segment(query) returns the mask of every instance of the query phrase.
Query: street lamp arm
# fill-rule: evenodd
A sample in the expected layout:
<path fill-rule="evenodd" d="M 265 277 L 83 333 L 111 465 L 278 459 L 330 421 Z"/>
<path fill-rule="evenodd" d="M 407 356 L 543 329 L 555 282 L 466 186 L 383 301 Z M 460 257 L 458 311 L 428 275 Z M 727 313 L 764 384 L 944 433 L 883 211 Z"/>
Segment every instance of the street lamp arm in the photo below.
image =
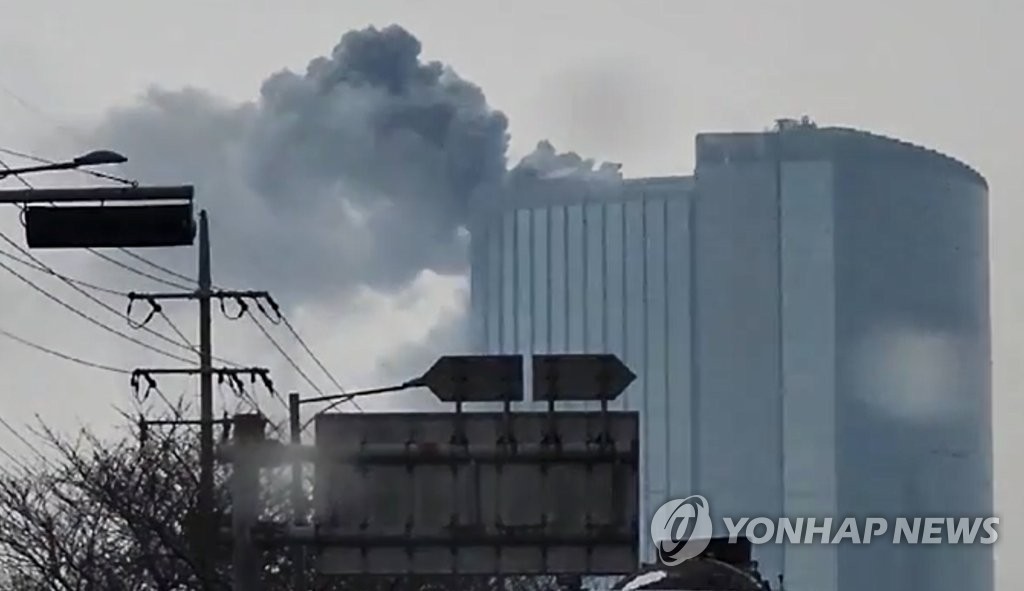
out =
<path fill-rule="evenodd" d="M 337 401 L 344 402 L 359 397 L 396 392 L 423 386 L 420 379 L 406 381 L 402 384 L 390 386 L 330 395 L 312 398 L 301 399 L 300 404 L 316 403 L 320 402 Z"/>
<path fill-rule="evenodd" d="M 12 176 L 37 172 L 63 170 L 77 168 L 79 165 L 74 162 L 65 162 L 61 163 L 48 164 L 19 168 L 11 168 L 0 170 L 0 179 Z"/>
<path fill-rule="evenodd" d="M 317 417 L 331 410 L 340 404 L 355 398 L 387 393 L 397 392 L 425 386 L 422 378 L 416 378 L 397 385 L 350 392 L 342 394 L 338 394 L 306 399 L 301 399 L 297 401 L 299 405 L 308 403 L 312 403 L 333 401 L 334 402 L 318 412 L 311 418 L 301 425 L 300 430 L 305 430 Z M 296 413 L 298 408 L 296 405 Z"/>
<path fill-rule="evenodd" d="M 121 154 L 110 150 L 95 150 L 77 157 L 70 161 L 62 162 L 49 162 L 42 164 L 23 168 L 0 170 L 0 180 L 9 176 L 39 172 L 75 169 L 81 167 L 108 164 L 118 164 L 127 162 L 127 158 Z"/>

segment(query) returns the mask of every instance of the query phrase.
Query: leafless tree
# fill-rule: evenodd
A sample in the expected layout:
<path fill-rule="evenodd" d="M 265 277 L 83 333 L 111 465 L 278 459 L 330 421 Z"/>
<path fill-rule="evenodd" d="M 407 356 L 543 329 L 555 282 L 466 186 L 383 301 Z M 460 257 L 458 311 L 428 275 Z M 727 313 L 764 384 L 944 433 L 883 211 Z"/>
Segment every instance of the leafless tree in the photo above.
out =
<path fill-rule="evenodd" d="M 197 435 L 187 427 L 151 429 L 144 441 L 138 428 L 112 440 L 102 439 L 85 430 L 70 438 L 44 428 L 37 434 L 50 460 L 0 474 L 0 590 L 35 591 L 175 591 L 200 588 L 195 548 L 198 447 Z M 548 577 L 497 581 L 492 578 L 460 579 L 377 579 L 317 580 L 313 571 L 306 578 L 325 590 L 396 591 L 455 588 L 472 591 L 546 591 L 556 586 Z M 290 589 L 292 566 L 286 547 L 265 549 L 264 588 L 270 591 Z M 264 489 L 268 520 L 285 520 L 290 513 L 287 493 L 272 488 L 285 486 L 287 478 L 267 477 Z M 226 485 L 229 470 L 223 467 L 217 475 L 217 511 L 222 524 L 227 525 L 230 503 Z M 219 546 L 217 587 L 230 589 L 230 548 L 226 542 Z"/>

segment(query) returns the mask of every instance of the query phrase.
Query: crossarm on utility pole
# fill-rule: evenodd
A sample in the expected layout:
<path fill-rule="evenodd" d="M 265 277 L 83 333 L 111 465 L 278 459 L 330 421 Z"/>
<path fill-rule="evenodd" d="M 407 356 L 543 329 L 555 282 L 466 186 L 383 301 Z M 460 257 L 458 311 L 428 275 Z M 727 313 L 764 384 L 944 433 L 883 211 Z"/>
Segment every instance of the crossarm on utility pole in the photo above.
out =
<path fill-rule="evenodd" d="M 199 298 L 198 292 L 131 292 L 127 294 L 130 300 L 194 300 Z M 239 298 L 262 299 L 267 300 L 271 298 L 269 292 L 260 290 L 213 290 L 211 289 L 208 296 L 213 299 L 235 299 Z"/>
<path fill-rule="evenodd" d="M 259 367 L 209 367 L 211 374 L 220 376 L 239 375 L 251 375 L 262 376 L 269 375 L 270 369 Z M 197 375 L 202 373 L 201 368 L 139 368 L 132 371 L 133 375 Z"/>

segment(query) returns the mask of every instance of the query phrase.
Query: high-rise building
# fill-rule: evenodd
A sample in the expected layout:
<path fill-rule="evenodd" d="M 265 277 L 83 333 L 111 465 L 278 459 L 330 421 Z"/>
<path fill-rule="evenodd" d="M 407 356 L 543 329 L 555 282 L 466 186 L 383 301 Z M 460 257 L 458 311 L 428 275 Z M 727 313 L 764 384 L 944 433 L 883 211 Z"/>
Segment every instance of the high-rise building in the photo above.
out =
<path fill-rule="evenodd" d="M 666 499 L 698 493 L 708 497 L 714 516 L 982 516 L 992 514 L 991 392 L 986 183 L 977 172 L 956 160 L 916 145 L 853 130 L 782 121 L 775 132 L 699 134 L 694 176 L 614 182 L 538 181 L 481 201 L 472 226 L 472 313 L 479 346 L 489 352 L 613 352 L 639 375 L 620 403 L 642 414 L 641 512 L 648 516 Z M 979 545 L 899 546 L 878 542 L 867 545 L 761 545 L 754 549 L 766 577 L 784 573 L 787 589 L 992 589 L 992 548 Z M 652 559 L 645 523 L 641 523 L 644 559 Z"/>

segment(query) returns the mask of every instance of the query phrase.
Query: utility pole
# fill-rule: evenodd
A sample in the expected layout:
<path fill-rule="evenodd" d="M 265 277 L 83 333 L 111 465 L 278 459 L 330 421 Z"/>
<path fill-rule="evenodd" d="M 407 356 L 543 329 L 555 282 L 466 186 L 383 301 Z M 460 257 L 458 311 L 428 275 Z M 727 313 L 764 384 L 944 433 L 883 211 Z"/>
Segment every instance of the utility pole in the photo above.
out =
<path fill-rule="evenodd" d="M 200 416 L 197 422 L 200 428 L 200 474 L 197 501 L 198 516 L 194 542 L 202 590 L 216 589 L 217 575 L 217 558 L 221 537 L 221 527 L 215 511 L 215 455 L 214 426 L 222 422 L 213 418 L 213 377 L 230 378 L 236 385 L 241 386 L 239 375 L 248 374 L 254 382 L 258 376 L 269 390 L 274 391 L 268 369 L 255 367 L 214 367 L 211 302 L 215 299 L 221 300 L 230 299 L 237 301 L 244 314 L 248 309 L 247 299 L 259 301 L 263 300 L 276 310 L 277 306 L 266 291 L 239 291 L 215 289 L 212 282 L 211 253 L 208 218 L 206 211 L 200 211 L 198 225 L 198 287 L 192 292 L 148 293 L 129 293 L 130 300 L 145 300 L 156 309 L 158 300 L 197 300 L 199 304 L 199 366 L 182 368 L 140 368 L 133 371 L 133 379 L 144 377 L 152 383 L 154 375 L 200 375 Z"/>
<path fill-rule="evenodd" d="M 303 483 L 303 461 L 297 457 L 291 463 L 291 486 L 290 490 L 293 519 L 293 524 L 300 527 L 305 525 L 307 508 L 306 498 Z M 298 393 L 289 393 L 288 403 L 289 409 L 290 443 L 296 446 L 301 446 L 302 441 L 301 436 L 302 428 L 300 412 L 301 401 Z M 293 567 L 292 586 L 297 591 L 305 589 L 306 552 L 304 547 L 298 544 L 293 544 L 291 548 Z"/>
<path fill-rule="evenodd" d="M 200 570 L 204 587 L 209 590 L 215 578 L 215 552 L 219 535 L 219 526 L 214 518 L 214 451 L 213 426 L 212 335 L 211 300 L 212 288 L 211 257 L 207 214 L 204 210 L 199 212 L 199 231 L 198 290 L 195 297 L 199 300 L 200 366 L 200 477 L 198 505 L 200 527 L 198 548 Z"/>

